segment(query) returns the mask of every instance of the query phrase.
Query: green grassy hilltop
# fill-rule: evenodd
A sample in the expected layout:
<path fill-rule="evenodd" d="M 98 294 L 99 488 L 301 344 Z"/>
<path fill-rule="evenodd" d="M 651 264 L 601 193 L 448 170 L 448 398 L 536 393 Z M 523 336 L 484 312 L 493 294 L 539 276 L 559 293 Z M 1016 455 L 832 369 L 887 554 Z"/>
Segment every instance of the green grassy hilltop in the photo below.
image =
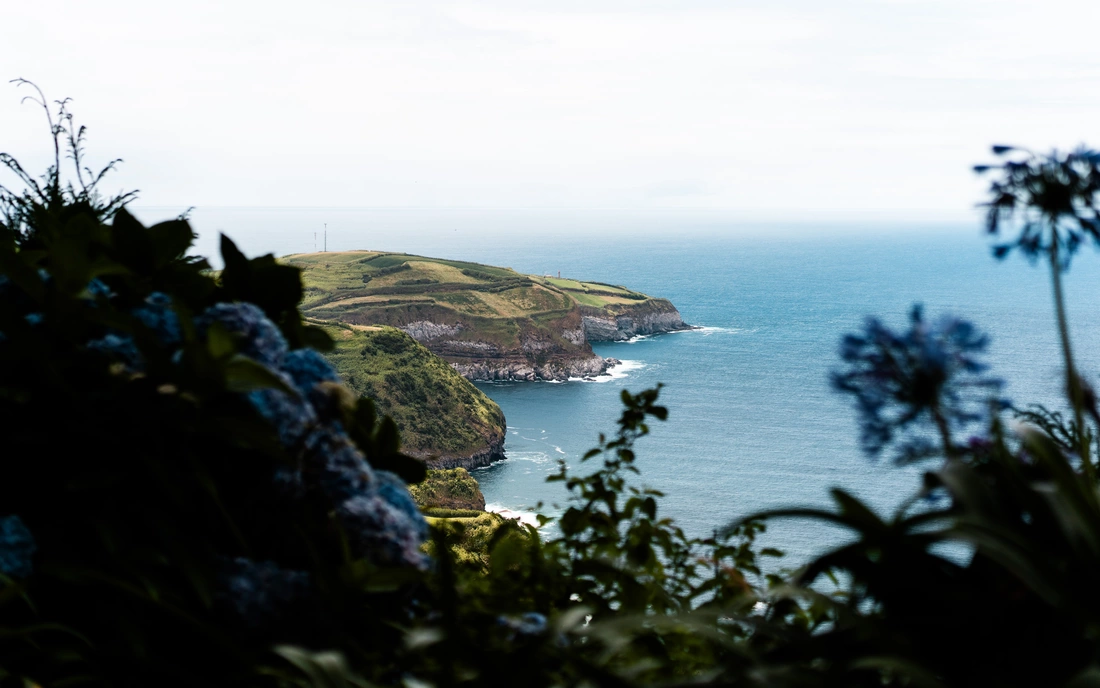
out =
<path fill-rule="evenodd" d="M 629 338 L 633 336 L 686 328 L 673 304 L 623 287 L 596 282 L 528 275 L 506 268 L 399 253 L 350 251 L 290 255 L 281 260 L 301 269 L 305 293 L 301 306 L 303 313 L 318 321 L 356 326 L 386 325 L 400 328 L 447 361 L 469 379 L 563 379 L 605 372 L 608 363 L 593 354 L 589 342 Z"/>

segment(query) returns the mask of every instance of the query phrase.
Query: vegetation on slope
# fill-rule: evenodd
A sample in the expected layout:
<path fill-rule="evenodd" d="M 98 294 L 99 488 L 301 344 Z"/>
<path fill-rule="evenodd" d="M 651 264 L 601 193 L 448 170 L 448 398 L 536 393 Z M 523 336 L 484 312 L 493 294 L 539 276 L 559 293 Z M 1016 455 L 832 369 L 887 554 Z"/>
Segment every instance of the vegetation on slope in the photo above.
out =
<path fill-rule="evenodd" d="M 477 482 L 466 469 L 460 467 L 451 469 L 437 470 L 429 470 L 425 480 L 410 487 L 410 492 L 418 505 L 424 509 L 441 509 L 477 511 L 485 509 L 485 500 Z"/>
<path fill-rule="evenodd" d="M 430 510 L 426 512 L 429 524 L 445 533 L 445 540 L 454 564 L 480 574 L 488 573 L 491 562 L 490 553 L 492 541 L 498 530 L 503 526 L 515 528 L 515 524 L 499 514 L 482 511 L 440 511 Z M 439 545 L 437 541 L 426 543 L 424 550 L 429 556 L 438 558 L 437 549 Z"/>
<path fill-rule="evenodd" d="M 335 349 L 326 354 L 348 386 L 358 394 L 373 399 L 380 411 L 393 418 L 401 432 L 403 451 L 424 458 L 435 456 L 462 457 L 482 452 L 504 440 L 504 417 L 499 406 L 447 364 L 400 330 L 388 327 L 370 329 L 330 324 L 325 328 L 335 342 Z"/>

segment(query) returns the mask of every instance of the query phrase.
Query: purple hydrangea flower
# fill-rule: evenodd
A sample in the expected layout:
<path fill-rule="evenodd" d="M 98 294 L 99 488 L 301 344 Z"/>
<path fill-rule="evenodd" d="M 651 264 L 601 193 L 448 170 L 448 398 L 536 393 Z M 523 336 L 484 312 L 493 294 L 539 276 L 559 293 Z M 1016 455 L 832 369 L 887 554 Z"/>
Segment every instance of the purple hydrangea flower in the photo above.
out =
<path fill-rule="evenodd" d="M 219 577 L 222 589 L 218 598 L 225 603 L 249 626 L 256 627 L 275 621 L 282 617 L 290 606 L 310 595 L 311 588 L 309 573 L 282 569 L 276 563 L 269 561 L 255 562 L 246 558 L 236 558 L 226 563 Z"/>
<path fill-rule="evenodd" d="M 418 507 L 409 492 L 405 482 L 397 475 L 389 471 L 377 470 L 375 474 L 377 481 L 377 492 L 386 502 L 409 518 L 417 528 L 421 539 L 426 538 L 428 533 L 427 523 Z"/>
<path fill-rule="evenodd" d="M 338 504 L 350 498 L 367 494 L 372 490 L 376 482 L 376 475 L 359 450 L 340 428 L 325 426 L 311 433 L 305 442 L 306 450 L 306 482 L 317 485 L 331 503 Z"/>
<path fill-rule="evenodd" d="M 290 376 L 296 388 L 304 394 L 308 394 L 316 384 L 326 381 L 339 382 L 339 375 L 330 363 L 318 351 L 308 348 L 291 351 L 284 357 L 281 370 Z"/>
<path fill-rule="evenodd" d="M 180 322 L 178 316 L 172 307 L 172 300 L 170 296 L 161 292 L 153 292 L 145 300 L 145 304 L 133 310 L 132 314 L 146 327 L 154 332 L 160 342 L 166 345 L 178 345 L 182 340 L 182 336 Z"/>
<path fill-rule="evenodd" d="M 240 352 L 273 369 L 279 368 L 288 348 L 287 343 L 278 327 L 254 304 L 239 302 L 237 303 L 219 303 L 207 309 L 197 320 L 200 332 L 204 333 L 211 323 L 218 323 L 239 340 Z"/>
<path fill-rule="evenodd" d="M 358 557 L 364 557 L 379 565 L 410 566 L 423 569 L 427 564 L 427 558 L 420 548 L 424 541 L 419 525 L 407 515 L 376 494 L 353 497 L 341 504 L 337 510 L 337 515 L 348 539 L 352 553 Z"/>
<path fill-rule="evenodd" d="M 915 459 L 934 453 L 933 432 L 949 439 L 951 433 L 985 417 L 991 400 L 1004 405 L 996 396 L 1003 384 L 1000 380 L 984 376 L 989 367 L 978 359 L 988 346 L 988 338 L 967 321 L 952 317 L 942 317 L 934 323 L 924 321 L 921 306 L 914 306 L 910 316 L 910 329 L 896 334 L 875 318 L 869 318 L 862 333 L 844 336 L 841 346 L 841 356 L 847 367 L 831 375 L 834 389 L 854 395 L 860 416 L 862 447 L 870 455 L 877 455 L 900 435 L 899 460 Z"/>
<path fill-rule="evenodd" d="M 34 537 L 18 515 L 11 515 L 0 518 L 0 573 L 11 578 L 25 578 L 31 575 L 33 568 L 32 559 L 37 547 Z"/>

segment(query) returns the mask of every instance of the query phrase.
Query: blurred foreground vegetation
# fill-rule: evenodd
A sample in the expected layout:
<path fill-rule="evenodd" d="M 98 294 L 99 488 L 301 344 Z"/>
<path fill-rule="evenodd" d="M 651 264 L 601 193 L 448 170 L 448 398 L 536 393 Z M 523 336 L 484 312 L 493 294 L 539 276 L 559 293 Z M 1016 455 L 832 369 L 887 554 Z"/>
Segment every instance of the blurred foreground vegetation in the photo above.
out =
<path fill-rule="evenodd" d="M 59 152 L 43 178 L 31 177 L 9 156 L 0 159 L 23 186 L 0 191 L 0 416 L 4 422 L 0 503 L 0 685 L 540 686 L 1087 686 L 1100 684 L 1100 507 L 1094 450 L 1100 422 L 1092 387 L 1074 366 L 1059 279 L 1080 246 L 1100 240 L 1093 200 L 1100 189 L 1100 155 L 1084 150 L 1045 156 L 996 147 L 987 229 L 1002 240 L 999 255 L 1015 250 L 1049 263 L 1068 396 L 1065 409 L 1018 411 L 998 397 L 1001 383 L 983 363 L 986 337 L 968 321 L 914 310 L 908 328 L 898 332 L 873 319 L 843 341 L 833 385 L 854 401 L 866 452 L 930 466 L 899 513 L 881 516 L 851 495 L 835 489 L 833 511 L 795 508 L 736 521 L 707 539 L 691 539 L 660 513 L 661 492 L 640 486 L 634 451 L 653 421 L 667 418 L 657 389 L 623 395 L 624 411 L 612 434 L 600 438 L 577 474 L 563 464 L 558 475 L 569 501 L 552 534 L 489 514 L 450 510 L 422 515 L 405 486 L 425 479 L 423 464 L 401 452 L 395 424 L 338 380 L 318 351 L 332 348 L 332 337 L 302 320 L 300 272 L 267 256 L 249 259 L 223 239 L 224 270 L 215 278 L 203 261 L 186 255 L 194 236 L 183 217 L 145 228 L 123 209 L 129 195 L 104 198 L 83 163 L 83 132 L 42 98 Z M 846 528 L 853 538 L 786 576 L 761 574 L 761 558 L 779 556 L 754 544 L 767 518 L 813 518 Z"/>

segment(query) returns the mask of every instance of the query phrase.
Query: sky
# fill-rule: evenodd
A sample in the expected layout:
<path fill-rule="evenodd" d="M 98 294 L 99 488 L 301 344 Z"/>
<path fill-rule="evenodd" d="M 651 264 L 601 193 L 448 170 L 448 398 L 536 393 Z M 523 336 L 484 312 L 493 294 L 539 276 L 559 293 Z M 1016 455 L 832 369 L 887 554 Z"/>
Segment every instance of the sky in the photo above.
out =
<path fill-rule="evenodd" d="M 0 79 L 30 78 L 52 99 L 70 97 L 77 120 L 88 127 L 88 162 L 125 161 L 107 188 L 139 188 L 142 205 L 254 207 L 659 209 L 776 214 L 867 212 L 898 216 L 969 212 L 983 187 L 969 168 L 989 158 L 989 144 L 1010 143 L 1044 149 L 1100 142 L 1100 51 L 1095 34 L 1100 18 L 1100 2 L 988 0 L 635 0 L 581 0 L 473 2 L 314 0 L 310 2 L 199 0 L 178 3 L 120 0 L 6 3 Z M 14 154 L 31 170 L 47 163 L 50 143 L 41 110 L 19 100 L 31 91 L 0 82 L 0 150 Z"/>

